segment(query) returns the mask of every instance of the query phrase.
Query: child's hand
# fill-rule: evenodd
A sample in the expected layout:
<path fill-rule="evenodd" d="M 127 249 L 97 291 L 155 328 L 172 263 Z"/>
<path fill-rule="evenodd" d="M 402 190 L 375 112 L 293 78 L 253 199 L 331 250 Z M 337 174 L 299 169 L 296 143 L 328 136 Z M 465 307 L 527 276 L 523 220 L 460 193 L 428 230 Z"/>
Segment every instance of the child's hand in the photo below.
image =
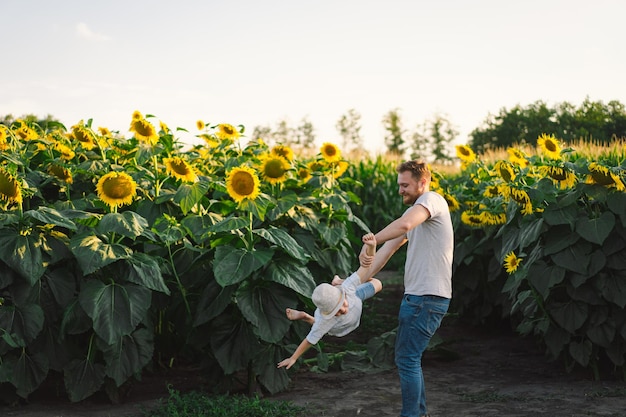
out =
<path fill-rule="evenodd" d="M 292 357 L 285 359 L 277 364 L 277 368 L 287 367 L 286 368 L 286 369 L 290 369 L 296 361 L 297 360 L 290 358 Z"/>

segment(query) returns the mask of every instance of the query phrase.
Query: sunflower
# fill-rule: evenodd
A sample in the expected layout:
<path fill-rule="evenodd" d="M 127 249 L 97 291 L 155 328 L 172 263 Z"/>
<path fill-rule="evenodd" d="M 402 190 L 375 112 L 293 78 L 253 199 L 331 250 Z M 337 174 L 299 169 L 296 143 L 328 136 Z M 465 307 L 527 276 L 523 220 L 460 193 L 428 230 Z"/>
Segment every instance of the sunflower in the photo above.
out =
<path fill-rule="evenodd" d="M 456 154 L 459 159 L 465 163 L 470 163 L 476 160 L 476 155 L 472 149 L 468 146 L 464 145 L 456 145 Z"/>
<path fill-rule="evenodd" d="M 105 136 L 111 137 L 112 135 L 112 133 L 108 128 L 104 127 L 98 127 L 98 132 L 99 130 L 100 135 Z"/>
<path fill-rule="evenodd" d="M 340 177 L 345 173 L 349 166 L 348 162 L 344 160 L 340 160 L 340 161 L 329 163 L 329 167 L 331 168 L 333 175 L 335 179 Z"/>
<path fill-rule="evenodd" d="M 54 147 L 54 149 L 60 153 L 61 159 L 68 161 L 74 158 L 75 154 L 75 152 L 70 148 L 64 144 L 60 142 L 55 142 Z"/>
<path fill-rule="evenodd" d="M 498 175 L 506 182 L 512 182 L 515 178 L 515 174 L 513 169 L 510 163 L 506 161 L 500 160 L 495 164 L 494 168 Z"/>
<path fill-rule="evenodd" d="M 319 172 L 324 170 L 325 166 L 325 164 L 324 163 L 320 161 L 315 160 L 308 163 L 307 166 L 309 170 L 309 172 Z"/>
<path fill-rule="evenodd" d="M 201 120 L 197 120 L 196 123 L 197 130 L 203 130 L 205 127 L 205 123 Z"/>
<path fill-rule="evenodd" d="M 485 225 L 484 222 L 484 213 L 477 214 L 466 211 L 464 211 L 461 216 L 461 222 L 471 227 L 482 227 Z"/>
<path fill-rule="evenodd" d="M 27 125 L 25 121 L 18 119 L 17 122 L 20 126 L 15 130 L 15 134 L 21 139 L 25 141 L 29 141 L 32 140 L 37 139 L 38 135 L 34 130 Z"/>
<path fill-rule="evenodd" d="M 618 175 L 613 172 L 607 167 L 601 165 L 595 162 L 591 162 L 588 167 L 589 171 L 589 175 L 587 178 L 587 183 L 596 184 L 609 187 L 615 187 L 619 191 L 624 191 L 625 187 L 619 175 Z"/>
<path fill-rule="evenodd" d="M 307 183 L 312 177 L 310 170 L 306 167 L 299 167 L 297 171 L 297 176 L 300 180 L 303 183 Z"/>
<path fill-rule="evenodd" d="M 274 155 L 280 156 L 284 158 L 289 162 L 293 161 L 293 157 L 294 157 L 293 151 L 290 147 L 282 145 L 276 145 L 271 149 L 271 153 Z M 262 144 L 261 139 L 259 139 L 259 144 L 261 145 Z"/>
<path fill-rule="evenodd" d="M 543 134 L 537 139 L 537 143 L 543 153 L 548 157 L 556 160 L 560 159 L 561 155 L 561 149 L 558 141 L 554 135 L 549 135 Z"/>
<path fill-rule="evenodd" d="M 143 117 L 142 113 L 137 110 L 135 110 L 132 115 L 132 119 L 142 119 Z"/>
<path fill-rule="evenodd" d="M 22 202 L 22 197 L 21 188 L 18 180 L 5 170 L 0 167 L 0 200 L 11 203 L 12 202 L 18 203 L 18 204 Z"/>
<path fill-rule="evenodd" d="M 486 211 L 486 212 L 481 213 L 483 214 L 483 223 L 486 225 L 501 225 L 506 223 L 506 214 L 504 213 L 494 213 Z"/>
<path fill-rule="evenodd" d="M 176 178 L 186 182 L 194 182 L 198 179 L 194 168 L 185 161 L 179 157 L 173 157 L 171 158 L 164 158 L 163 162 L 166 168 L 166 172 L 170 175 Z"/>
<path fill-rule="evenodd" d="M 555 185 L 559 185 L 560 189 L 565 189 L 573 187 L 576 183 L 576 177 L 575 173 L 570 170 L 566 169 L 562 167 L 552 166 L 539 166 L 539 172 L 545 176 L 550 177 Z"/>
<path fill-rule="evenodd" d="M 458 201 L 453 195 L 444 192 L 443 196 L 446 201 L 447 202 L 449 207 L 449 211 L 452 212 L 456 211 L 460 209 L 460 205 Z"/>
<path fill-rule="evenodd" d="M 521 150 L 517 148 L 513 148 L 511 147 L 507 149 L 507 153 L 509 154 L 509 161 L 513 164 L 520 166 L 521 168 L 525 168 L 528 164 L 527 155 Z"/>
<path fill-rule="evenodd" d="M 100 179 L 97 184 L 97 193 L 99 198 L 113 210 L 122 205 L 132 203 L 134 195 L 135 197 L 137 185 L 130 175 L 122 172 L 109 172 Z"/>
<path fill-rule="evenodd" d="M 502 195 L 502 190 L 500 185 L 496 184 L 491 184 L 493 185 L 488 185 L 483 193 L 484 196 L 490 198 L 495 198 Z"/>
<path fill-rule="evenodd" d="M 166 123 L 162 122 L 164 121 L 159 121 L 160 129 L 163 133 L 169 133 L 170 130 Z"/>
<path fill-rule="evenodd" d="M 154 145 L 158 142 L 159 138 L 158 134 L 156 130 L 152 124 L 143 117 L 137 118 L 133 117 L 129 130 L 135 133 L 135 138 L 142 142 L 146 143 L 150 145 Z"/>
<path fill-rule="evenodd" d="M 73 183 L 73 178 L 71 173 L 67 168 L 54 164 L 53 164 L 48 167 L 48 172 L 52 175 L 61 180 L 69 184 Z"/>
<path fill-rule="evenodd" d="M 529 196 L 526 191 L 513 188 L 509 188 L 506 194 L 513 200 L 517 203 L 522 206 L 521 213 L 525 215 L 532 214 L 533 212 L 533 208 L 532 203 Z"/>
<path fill-rule="evenodd" d="M 504 260 L 504 264 L 503 264 L 508 274 L 511 274 L 517 271 L 518 268 L 521 263 L 523 258 L 518 258 L 513 251 L 511 251 L 505 256 Z"/>
<path fill-rule="evenodd" d="M 78 141 L 86 150 L 92 150 L 96 145 L 95 139 L 93 133 L 89 129 L 85 127 L 82 120 L 80 122 L 72 127 L 71 137 Z"/>
<path fill-rule="evenodd" d="M 263 178 L 271 184 L 281 183 L 285 181 L 287 177 L 287 173 L 290 167 L 288 161 L 284 157 L 271 154 L 263 157 L 263 162 L 261 167 L 261 171 Z"/>
<path fill-rule="evenodd" d="M 252 168 L 243 166 L 245 167 L 237 167 L 232 169 L 228 172 L 226 180 L 227 192 L 236 202 L 240 203 L 245 199 L 254 200 L 260 193 L 260 182 L 258 176 Z"/>
<path fill-rule="evenodd" d="M 341 152 L 337 146 L 328 142 L 326 142 L 321 145 L 320 151 L 324 159 L 328 162 L 336 162 L 341 160 Z"/>
<path fill-rule="evenodd" d="M 226 140 L 233 141 L 239 138 L 240 132 L 233 126 L 229 124 L 219 124 L 217 127 L 216 135 L 218 139 L 222 140 Z"/>
<path fill-rule="evenodd" d="M 210 148 L 214 148 L 218 146 L 220 142 L 216 139 L 214 135 L 204 134 L 202 134 L 198 136 L 201 137 L 205 142 L 208 146 Z"/>
<path fill-rule="evenodd" d="M 0 151 L 4 151 L 8 149 L 9 148 L 8 139 L 8 132 L 7 128 L 3 125 L 0 125 Z"/>

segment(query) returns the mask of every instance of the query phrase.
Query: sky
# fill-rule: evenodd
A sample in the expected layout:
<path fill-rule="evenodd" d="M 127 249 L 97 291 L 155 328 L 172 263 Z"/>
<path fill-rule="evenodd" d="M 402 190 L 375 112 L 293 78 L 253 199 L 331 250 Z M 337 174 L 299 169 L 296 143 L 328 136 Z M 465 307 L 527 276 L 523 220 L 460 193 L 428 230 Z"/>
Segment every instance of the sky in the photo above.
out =
<path fill-rule="evenodd" d="M 286 0 L 177 0 L 115 0 L 99 1 L 69 0 L 0 0 L 3 18 L 0 27 L 2 66 L 0 70 L 0 116 L 32 114 L 43 117 L 50 114 L 69 128 L 81 120 L 93 119 L 93 127 L 103 126 L 127 136 L 133 111 L 156 116 L 171 128 L 181 127 L 190 131 L 180 137 L 187 144 L 196 140 L 196 121 L 244 125 L 250 134 L 256 125 L 275 127 L 282 119 L 295 128 L 305 118 L 313 124 L 318 145 L 324 142 L 342 143 L 335 126 L 340 117 L 352 108 L 360 114 L 364 147 L 375 154 L 384 151 L 383 115 L 397 108 L 405 129 L 411 130 L 440 114 L 448 119 L 459 133 L 456 143 L 467 143 L 469 133 L 502 109 L 528 105 L 540 100 L 552 105 L 566 101 L 577 106 L 585 100 L 626 103 L 626 33 L 623 29 L 626 0 L 436 0 L 318 0 L 314 1 Z"/>

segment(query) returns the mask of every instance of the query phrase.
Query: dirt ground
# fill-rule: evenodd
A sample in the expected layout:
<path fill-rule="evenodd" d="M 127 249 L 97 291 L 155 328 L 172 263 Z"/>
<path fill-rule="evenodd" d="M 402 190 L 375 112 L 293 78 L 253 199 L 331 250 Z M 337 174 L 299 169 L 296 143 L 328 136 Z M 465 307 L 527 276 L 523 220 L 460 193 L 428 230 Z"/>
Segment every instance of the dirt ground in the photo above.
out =
<path fill-rule="evenodd" d="M 445 347 L 455 358 L 436 352 L 426 352 L 423 363 L 429 409 L 432 417 L 478 416 L 483 417 L 520 417 L 543 416 L 547 417 L 626 416 L 626 383 L 619 381 L 593 381 L 588 375 L 565 373 L 560 364 L 547 362 L 542 352 L 532 340 L 522 339 L 518 335 L 480 329 L 452 320 L 445 319 L 438 333 L 445 341 Z M 292 374 L 292 383 L 287 391 L 266 398 L 289 401 L 307 407 L 310 416 L 337 417 L 362 416 L 380 417 L 400 415 L 401 397 L 398 377 L 395 369 L 375 373 L 351 372 L 314 373 L 302 368 Z M 203 387 L 203 378 L 196 371 L 180 369 L 175 372 L 159 375 L 147 375 L 130 393 L 124 404 L 112 405 L 103 397 L 93 397 L 76 405 L 50 396 L 49 388 L 32 396 L 27 404 L 9 407 L 0 407 L 0 416 L 15 417 L 137 417 L 143 415 L 142 410 L 153 407 L 159 399 L 167 396 L 166 385 L 170 383 L 182 392 Z M 389 289 L 387 295 L 364 309 L 364 314 L 372 314 L 391 322 L 384 314 L 393 314 L 381 307 L 396 309 L 401 288 Z"/>

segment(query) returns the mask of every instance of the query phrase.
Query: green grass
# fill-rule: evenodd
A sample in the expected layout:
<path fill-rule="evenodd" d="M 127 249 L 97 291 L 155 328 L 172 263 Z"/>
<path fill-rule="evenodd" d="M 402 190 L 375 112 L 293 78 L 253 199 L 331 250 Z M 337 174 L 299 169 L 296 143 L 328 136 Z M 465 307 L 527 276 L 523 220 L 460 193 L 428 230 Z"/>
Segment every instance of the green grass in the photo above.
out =
<path fill-rule="evenodd" d="M 240 395 L 224 396 L 226 395 L 212 396 L 198 392 L 181 393 L 170 388 L 169 397 L 166 401 L 161 400 L 157 406 L 149 410 L 143 410 L 143 417 L 225 417 L 229 416 L 246 417 L 302 417 L 307 415 L 305 408 L 293 404 L 289 402 L 264 400 L 257 397 L 250 398 Z"/>

